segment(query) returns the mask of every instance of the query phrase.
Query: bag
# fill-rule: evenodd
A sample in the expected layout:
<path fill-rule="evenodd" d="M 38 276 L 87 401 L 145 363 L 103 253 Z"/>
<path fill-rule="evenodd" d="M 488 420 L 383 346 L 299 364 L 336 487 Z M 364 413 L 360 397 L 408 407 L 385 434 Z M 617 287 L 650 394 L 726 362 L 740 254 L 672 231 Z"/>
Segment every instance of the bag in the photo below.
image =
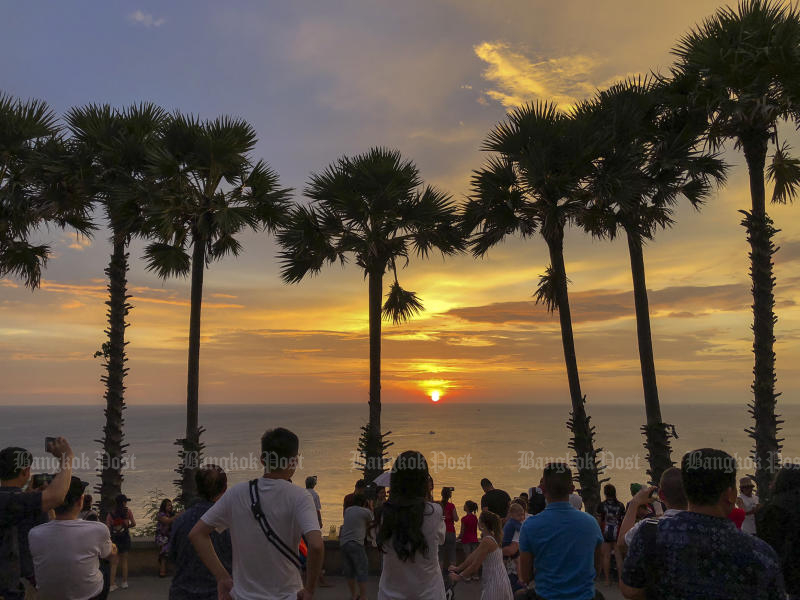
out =
<path fill-rule="evenodd" d="M 16 523 L 0 523 L 0 554 L 3 564 L 10 566 L 0 572 L 0 593 L 4 590 L 15 591 L 20 590 L 21 568 L 19 546 L 19 533 Z M 0 492 L 4 494 L 23 493 L 21 492 Z"/>
<path fill-rule="evenodd" d="M 258 480 L 254 479 L 249 482 L 249 488 L 251 503 L 251 510 L 255 518 L 267 539 L 276 549 L 300 571 L 302 576 L 303 566 L 298 556 L 276 533 L 269 523 L 261 507 L 257 484 Z"/>

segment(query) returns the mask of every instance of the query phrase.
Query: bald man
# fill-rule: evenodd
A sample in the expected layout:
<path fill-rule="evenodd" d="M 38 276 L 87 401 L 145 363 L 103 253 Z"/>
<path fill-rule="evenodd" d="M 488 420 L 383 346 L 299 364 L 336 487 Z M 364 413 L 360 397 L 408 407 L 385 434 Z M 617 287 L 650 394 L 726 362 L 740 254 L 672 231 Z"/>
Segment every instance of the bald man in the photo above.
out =
<path fill-rule="evenodd" d="M 631 542 L 636 532 L 644 521 L 636 522 L 636 517 L 639 507 L 651 504 L 655 499 L 652 493 L 658 490 L 658 498 L 665 504 L 667 509 L 661 518 L 668 518 L 688 509 L 688 503 L 683 486 L 681 470 L 675 467 L 671 467 L 663 472 L 658 487 L 643 487 L 634 496 L 622 522 L 617 540 L 617 547 L 620 552 L 624 553 Z"/>

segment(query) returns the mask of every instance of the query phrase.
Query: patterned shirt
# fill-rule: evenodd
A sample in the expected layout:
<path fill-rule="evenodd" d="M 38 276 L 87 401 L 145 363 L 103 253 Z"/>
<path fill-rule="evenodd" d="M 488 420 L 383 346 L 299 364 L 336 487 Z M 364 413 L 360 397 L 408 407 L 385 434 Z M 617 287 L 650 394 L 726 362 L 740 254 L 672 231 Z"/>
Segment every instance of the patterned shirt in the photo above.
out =
<path fill-rule="evenodd" d="M 173 521 L 169 545 L 170 558 L 175 562 L 175 572 L 170 589 L 169 600 L 217 600 L 217 583 L 215 578 L 202 562 L 188 538 L 188 534 L 213 503 L 209 501 L 201 500 L 186 510 Z M 221 562 L 228 572 L 232 572 L 232 551 L 230 533 L 226 531 L 219 533 L 215 531 L 211 535 L 212 543 Z"/>
<path fill-rule="evenodd" d="M 642 526 L 633 539 L 623 566 L 622 581 L 630 588 L 647 588 L 647 569 L 655 569 L 657 581 L 655 587 L 661 600 L 784 600 L 785 592 L 777 555 L 771 547 L 761 540 L 741 532 L 727 519 L 686 511 L 658 521 L 655 547 L 649 554 L 645 547 L 646 532 Z"/>

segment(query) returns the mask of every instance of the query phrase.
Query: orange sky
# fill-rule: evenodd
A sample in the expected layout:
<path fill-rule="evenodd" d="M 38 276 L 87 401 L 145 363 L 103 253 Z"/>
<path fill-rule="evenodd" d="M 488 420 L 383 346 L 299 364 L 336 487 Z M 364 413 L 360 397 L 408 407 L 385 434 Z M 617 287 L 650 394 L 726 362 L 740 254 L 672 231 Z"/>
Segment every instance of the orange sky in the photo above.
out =
<path fill-rule="evenodd" d="M 502 9 L 484 2 L 419 2 L 404 4 L 341 2 L 313 11 L 295 5 L 272 11 L 256 5 L 231 9 L 194 2 L 192 15 L 154 3 L 128 15 L 121 7 L 105 7 L 79 21 L 54 7 L 14 6 L 0 33 L 4 91 L 47 99 L 59 111 L 87 101 L 123 104 L 142 98 L 207 116 L 232 112 L 253 122 L 261 137 L 257 153 L 278 170 L 284 183 L 300 190 L 309 171 L 322 169 L 341 153 L 355 153 L 377 144 L 394 146 L 416 161 L 424 178 L 463 200 L 471 170 L 481 165 L 480 141 L 508 107 L 530 99 L 551 98 L 565 107 L 615 78 L 669 65 L 669 48 L 678 35 L 717 6 L 712 2 L 504 3 Z M 566 402 L 567 392 L 557 319 L 531 303 L 531 295 L 548 259 L 542 240 L 507 241 L 479 262 L 468 257 L 411 262 L 400 281 L 421 296 L 427 311 L 406 325 L 384 327 L 383 391 L 385 401 L 424 401 L 433 388 L 442 391 L 442 401 Z M 202 403 L 365 401 L 367 397 L 366 285 L 357 267 L 329 268 L 321 276 L 291 287 L 280 283 L 272 239 L 250 233 L 242 258 L 214 264 L 206 274 L 201 375 Z M 710 401 L 740 403 L 747 401 L 752 367 L 747 248 L 737 209 L 748 207 L 747 182 L 739 154 L 731 150 L 725 157 L 734 164 L 729 182 L 700 213 L 681 207 L 675 229 L 661 233 L 645 253 L 660 391 L 664 405 Z M 102 403 L 101 362 L 91 356 L 104 340 L 105 263 L 110 252 L 105 230 L 90 240 L 51 230 L 55 252 L 40 290 L 31 293 L 12 280 L 0 280 L 0 404 Z M 584 389 L 591 403 L 642 401 L 626 245 L 594 241 L 573 230 L 565 243 L 578 357 Z M 132 247 L 129 403 L 179 403 L 185 400 L 188 286 L 184 280 L 161 282 L 141 267 L 141 244 Z M 800 323 L 800 223 L 794 206 L 771 208 L 778 229 L 776 268 L 778 387 L 784 402 L 797 402 Z M 33 26 L 60 48 L 57 55 L 32 53 L 24 67 L 13 62 L 15 39 Z M 64 76 L 89 55 L 93 61 L 65 87 Z M 97 56 L 88 40 L 103 34 L 108 56 Z M 202 69 L 211 64 L 219 81 L 209 90 Z"/>

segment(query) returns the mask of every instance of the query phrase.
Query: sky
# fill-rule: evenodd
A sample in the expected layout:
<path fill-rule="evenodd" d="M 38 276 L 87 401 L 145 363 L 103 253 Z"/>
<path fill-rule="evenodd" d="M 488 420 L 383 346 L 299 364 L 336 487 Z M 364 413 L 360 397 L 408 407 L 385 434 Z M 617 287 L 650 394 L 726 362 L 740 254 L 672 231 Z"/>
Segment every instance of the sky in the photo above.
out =
<path fill-rule="evenodd" d="M 269 162 L 300 203 L 306 178 L 344 154 L 360 153 L 375 145 L 395 147 L 418 165 L 424 181 L 448 191 L 459 204 L 468 196 L 470 173 L 485 161 L 479 144 L 510 107 L 546 98 L 565 108 L 621 77 L 669 68 L 675 40 L 720 4 L 706 1 L 626 0 L 548 2 L 537 0 L 365 0 L 196 2 L 96 2 L 77 5 L 55 1 L 5 3 L 0 30 L 0 91 L 45 100 L 59 113 L 88 102 L 122 106 L 143 100 L 209 118 L 225 113 L 248 119 L 260 135 L 254 158 Z M 537 238 L 509 240 L 483 258 L 413 259 L 400 276 L 404 287 L 418 292 L 427 310 L 405 325 L 383 327 L 383 401 L 425 402 L 438 390 L 442 402 L 566 403 L 569 399 L 557 318 L 532 302 L 532 293 L 547 264 L 545 242 Z M 212 264 L 205 276 L 200 393 L 201 403 L 367 402 L 368 393 L 367 286 L 357 266 L 329 267 L 321 275 L 292 286 L 280 282 L 274 239 L 255 233 L 243 236 L 243 255 Z M 738 210 L 749 207 L 746 171 L 739 152 L 730 147 L 724 156 L 732 165 L 728 185 L 716 192 L 700 212 L 681 205 L 673 229 L 661 232 L 645 251 L 659 389 L 664 407 L 710 402 L 743 405 L 751 395 L 752 341 L 747 246 Z M 57 229 L 41 232 L 54 250 L 40 289 L 31 293 L 13 279 L 0 280 L 0 404 L 102 404 L 101 362 L 91 357 L 104 341 L 108 231 L 102 228 L 89 240 Z M 565 246 L 579 369 L 589 403 L 642 403 L 627 246 L 569 231 Z M 143 268 L 141 243 L 131 245 L 127 402 L 133 405 L 185 403 L 189 285 L 184 279 L 161 281 Z M 776 269 L 778 390 L 784 403 L 798 403 L 800 351 L 800 222 L 792 205 L 769 209 L 778 227 Z"/>

